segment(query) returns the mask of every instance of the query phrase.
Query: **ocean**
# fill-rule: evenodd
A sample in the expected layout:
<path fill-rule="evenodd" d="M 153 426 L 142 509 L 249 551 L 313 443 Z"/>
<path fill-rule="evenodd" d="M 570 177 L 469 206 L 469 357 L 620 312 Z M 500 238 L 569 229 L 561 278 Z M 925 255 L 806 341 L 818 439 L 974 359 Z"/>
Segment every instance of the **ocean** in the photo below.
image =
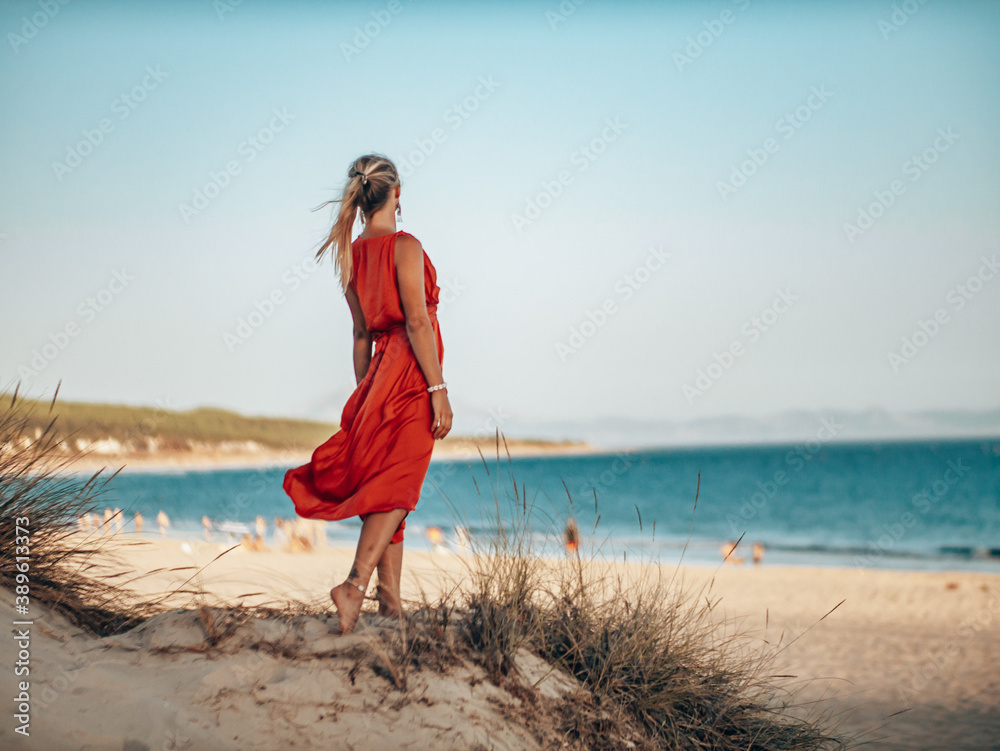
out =
<path fill-rule="evenodd" d="M 721 545 L 743 538 L 734 555 L 751 564 L 752 544 L 763 545 L 765 566 L 782 565 L 925 570 L 974 570 L 1000 573 L 1000 438 L 992 439 L 866 443 L 805 442 L 800 444 L 650 449 L 565 456 L 508 459 L 505 454 L 432 461 L 417 509 L 407 517 L 407 548 L 457 550 L 456 524 L 464 527 L 476 538 L 527 512 L 534 549 L 543 554 L 559 554 L 568 518 L 576 521 L 583 555 L 717 566 L 722 560 Z M 294 509 L 281 487 L 285 467 L 251 469 L 160 471 L 124 471 L 111 481 L 102 502 L 124 509 L 129 530 L 136 510 L 145 517 L 147 533 L 157 534 L 155 517 L 161 509 L 171 518 L 169 536 L 204 539 L 202 516 L 208 516 L 214 524 L 213 540 L 235 542 L 260 514 L 268 523 L 267 543 L 273 542 L 273 517 L 294 518 Z M 356 544 L 360 521 L 326 522 L 328 544 Z M 432 527 L 441 530 L 444 540 L 432 544 Z"/>

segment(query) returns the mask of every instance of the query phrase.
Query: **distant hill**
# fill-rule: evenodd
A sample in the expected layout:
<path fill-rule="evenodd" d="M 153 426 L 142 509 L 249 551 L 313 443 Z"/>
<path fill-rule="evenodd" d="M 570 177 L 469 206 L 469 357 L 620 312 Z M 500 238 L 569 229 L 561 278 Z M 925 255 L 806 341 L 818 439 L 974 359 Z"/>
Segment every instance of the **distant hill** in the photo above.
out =
<path fill-rule="evenodd" d="M 132 453 L 189 451 L 202 446 L 224 447 L 233 450 L 253 447 L 282 450 L 298 450 L 316 447 L 339 429 L 336 424 L 306 420 L 244 416 L 234 412 L 215 408 L 201 408 L 185 411 L 111 404 L 64 402 L 57 401 L 50 413 L 48 402 L 24 400 L 24 405 L 30 409 L 29 430 L 39 435 L 55 416 L 55 435 L 69 443 L 71 448 L 81 449 L 88 445 L 102 453 Z"/>
<path fill-rule="evenodd" d="M 63 454 L 86 453 L 73 461 L 78 468 L 100 467 L 113 459 L 133 466 L 239 464 L 306 462 L 314 449 L 339 430 L 337 423 L 290 418 L 252 417 L 217 408 L 201 408 L 184 411 L 127 405 L 57 401 L 51 410 L 49 401 L 19 399 L 22 409 L 28 413 L 27 438 L 39 438 L 54 419 L 54 436 L 63 442 Z M 480 451 L 488 456 L 498 450 L 494 436 L 462 436 L 454 433 L 434 445 L 435 455 L 475 457 Z M 520 453 L 545 453 L 588 450 L 587 444 L 575 441 L 525 440 L 507 439 L 507 448 L 500 447 L 501 454 L 508 449 Z M 9 402 L 10 393 L 1 397 Z"/>

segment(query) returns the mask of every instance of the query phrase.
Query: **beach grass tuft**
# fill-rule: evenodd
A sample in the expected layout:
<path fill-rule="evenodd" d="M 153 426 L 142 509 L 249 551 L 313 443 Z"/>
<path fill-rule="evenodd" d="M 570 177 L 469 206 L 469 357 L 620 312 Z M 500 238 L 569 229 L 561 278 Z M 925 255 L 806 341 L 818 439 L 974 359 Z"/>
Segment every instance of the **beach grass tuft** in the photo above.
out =
<path fill-rule="evenodd" d="M 83 451 L 66 449 L 57 418 L 52 415 L 59 389 L 48 404 L 20 399 L 18 387 L 10 394 L 4 394 L 0 414 L 0 542 L 4 555 L 0 561 L 0 584 L 20 596 L 30 596 L 31 602 L 59 611 L 77 625 L 104 636 L 137 625 L 156 612 L 155 606 L 129 597 L 125 564 L 116 565 L 107 544 L 110 537 L 93 536 L 83 546 L 74 534 L 79 516 L 96 511 L 114 475 L 102 470 L 82 477 L 67 473 Z"/>
<path fill-rule="evenodd" d="M 623 570 L 594 548 L 587 557 L 574 545 L 563 560 L 539 556 L 533 532 L 534 504 L 517 485 L 509 452 L 505 457 L 511 483 L 505 488 L 499 458 L 501 435 L 497 437 L 498 460 L 492 470 L 480 456 L 494 484 L 484 539 L 472 538 L 465 617 L 471 645 L 494 681 L 510 676 L 518 648 L 526 648 L 575 677 L 588 693 L 584 701 L 578 696 L 563 705 L 564 730 L 587 747 L 599 748 L 611 736 L 619 739 L 622 747 L 689 749 L 739 749 L 745 751 L 827 749 L 847 747 L 849 741 L 837 738 L 821 709 L 800 706 L 772 670 L 776 649 L 742 631 L 735 619 L 720 618 L 711 595 L 711 584 L 693 589 L 684 586 L 674 570 L 647 562 Z M 563 527 L 549 521 L 549 535 L 561 533 Z M 693 493 L 696 508 L 700 477 Z"/>

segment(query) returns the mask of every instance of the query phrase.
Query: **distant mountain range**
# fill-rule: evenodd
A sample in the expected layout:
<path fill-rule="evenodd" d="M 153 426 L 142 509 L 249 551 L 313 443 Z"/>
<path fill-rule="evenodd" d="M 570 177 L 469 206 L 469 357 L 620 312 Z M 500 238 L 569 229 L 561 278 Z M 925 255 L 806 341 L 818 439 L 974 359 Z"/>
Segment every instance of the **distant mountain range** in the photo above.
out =
<path fill-rule="evenodd" d="M 795 443 L 816 438 L 826 419 L 832 426 L 819 437 L 825 441 L 860 441 L 977 438 L 1000 439 L 1000 408 L 977 411 L 931 410 L 912 412 L 892 412 L 884 409 L 846 410 L 787 411 L 764 417 L 731 416 L 703 418 L 692 420 L 644 419 L 608 416 L 561 420 L 536 418 L 501 408 L 486 408 L 480 405 L 452 400 L 456 413 L 454 432 L 463 435 L 493 436 L 496 425 L 508 438 L 582 441 L 600 448 L 743 444 L 752 443 Z M 336 422 L 350 391 L 334 392 L 304 407 L 301 415 Z"/>
<path fill-rule="evenodd" d="M 878 408 L 860 411 L 829 410 L 821 411 L 789 411 L 766 417 L 712 417 L 683 421 L 656 419 L 637 419 L 609 416 L 575 420 L 540 420 L 518 415 L 504 415 L 501 428 L 506 436 L 555 440 L 582 440 L 594 446 L 607 448 L 762 443 L 795 443 L 818 438 L 824 442 L 924 439 L 993 438 L 1000 440 L 1000 408 L 981 412 L 963 411 L 928 411 L 909 413 L 892 413 Z M 488 413 L 481 409 L 458 422 L 463 433 L 474 432 L 474 425 L 490 425 Z"/>

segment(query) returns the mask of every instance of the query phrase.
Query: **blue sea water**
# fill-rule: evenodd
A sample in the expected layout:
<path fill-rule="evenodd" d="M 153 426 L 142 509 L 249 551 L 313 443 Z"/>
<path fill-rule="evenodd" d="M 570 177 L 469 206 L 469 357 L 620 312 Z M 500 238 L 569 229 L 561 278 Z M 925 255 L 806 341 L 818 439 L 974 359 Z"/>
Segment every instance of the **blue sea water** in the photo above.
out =
<path fill-rule="evenodd" d="M 430 548 L 425 531 L 434 526 L 445 531 L 445 546 L 455 547 L 455 524 L 462 524 L 474 535 L 492 530 L 518 508 L 530 510 L 534 543 L 541 553 L 558 551 L 567 519 L 576 519 L 583 553 L 678 563 L 719 564 L 721 544 L 743 538 L 736 555 L 749 558 L 753 542 L 765 545 L 765 565 L 806 565 L 875 568 L 1000 571 L 1000 438 L 969 440 L 674 448 L 540 458 L 435 460 L 431 464 L 420 501 L 407 520 L 407 547 Z M 274 516 L 294 518 L 294 508 L 280 487 L 285 468 L 151 472 L 126 470 L 113 479 L 104 501 L 131 514 L 141 511 L 150 530 L 161 508 L 171 519 L 171 536 L 203 537 L 202 516 L 236 530 L 263 515 L 271 531 Z M 330 544 L 355 544 L 360 522 L 326 522 Z M 216 539 L 237 541 L 239 533 L 215 530 Z"/>

